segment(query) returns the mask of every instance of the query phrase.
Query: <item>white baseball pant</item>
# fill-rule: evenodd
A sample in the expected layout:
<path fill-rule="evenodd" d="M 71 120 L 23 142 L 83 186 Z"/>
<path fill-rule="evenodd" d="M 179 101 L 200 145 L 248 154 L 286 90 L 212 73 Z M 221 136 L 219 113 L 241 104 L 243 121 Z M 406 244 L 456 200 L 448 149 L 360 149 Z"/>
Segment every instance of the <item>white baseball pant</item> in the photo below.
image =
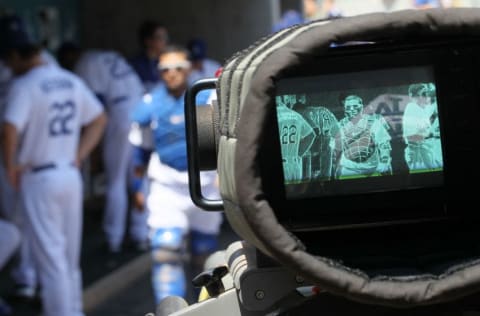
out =
<path fill-rule="evenodd" d="M 42 290 L 41 294 L 44 316 L 71 315 L 78 316 L 82 315 L 82 287 L 81 283 L 80 258 L 82 227 L 82 186 L 80 172 L 70 165 L 65 165 L 43 170 L 38 172 L 27 172 L 23 174 L 21 181 L 21 192 L 24 202 L 25 218 L 28 225 L 28 238 L 30 242 Z"/>
<path fill-rule="evenodd" d="M 0 219 L 0 236 L 2 241 L 0 244 L 0 270 L 1 270 L 13 254 L 18 247 L 20 243 L 20 234 L 17 228 L 12 224 L 6 221 Z"/>

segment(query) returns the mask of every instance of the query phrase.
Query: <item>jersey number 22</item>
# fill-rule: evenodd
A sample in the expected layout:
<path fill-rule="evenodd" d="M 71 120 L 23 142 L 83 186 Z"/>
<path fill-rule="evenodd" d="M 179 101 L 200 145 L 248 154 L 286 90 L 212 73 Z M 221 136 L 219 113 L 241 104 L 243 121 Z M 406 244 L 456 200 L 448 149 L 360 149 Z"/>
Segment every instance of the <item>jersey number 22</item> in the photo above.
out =
<path fill-rule="evenodd" d="M 73 131 L 69 123 L 75 116 L 75 104 L 71 101 L 67 101 L 62 103 L 53 103 L 50 107 L 50 111 L 53 112 L 52 116 L 49 123 L 49 135 L 54 137 L 57 136 L 68 135 L 72 133 Z"/>

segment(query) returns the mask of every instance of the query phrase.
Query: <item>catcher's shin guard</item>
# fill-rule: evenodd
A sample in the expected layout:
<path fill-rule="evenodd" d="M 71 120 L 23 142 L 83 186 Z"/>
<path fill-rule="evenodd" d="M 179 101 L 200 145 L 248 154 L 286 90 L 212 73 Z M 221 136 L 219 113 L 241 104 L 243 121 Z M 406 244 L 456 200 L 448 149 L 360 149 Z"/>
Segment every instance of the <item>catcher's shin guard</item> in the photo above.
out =
<path fill-rule="evenodd" d="M 152 268 L 152 284 L 156 302 L 158 303 L 164 298 L 168 296 L 178 296 L 185 297 L 186 293 L 186 285 L 183 261 L 185 256 L 185 233 L 184 229 L 178 228 L 159 228 L 152 231 L 151 242 L 151 251 L 153 263 Z"/>

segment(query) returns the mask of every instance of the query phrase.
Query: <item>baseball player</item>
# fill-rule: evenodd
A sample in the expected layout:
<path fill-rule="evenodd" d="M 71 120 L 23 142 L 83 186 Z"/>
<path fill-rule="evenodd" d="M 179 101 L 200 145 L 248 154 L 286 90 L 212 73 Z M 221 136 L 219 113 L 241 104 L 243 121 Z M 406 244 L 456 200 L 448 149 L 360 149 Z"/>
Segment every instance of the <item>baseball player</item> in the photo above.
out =
<path fill-rule="evenodd" d="M 222 219 L 221 214 L 201 211 L 193 205 L 189 194 L 184 109 L 184 94 L 187 87 L 190 64 L 187 50 L 177 46 L 168 46 L 159 59 L 159 68 L 165 84 L 157 88 L 136 107 L 133 116 L 133 128 L 132 133 L 136 132 L 147 137 L 131 137 L 136 140 L 135 145 L 134 163 L 138 178 L 132 185 L 137 192 L 137 197 L 141 197 L 141 182 L 145 169 L 150 182 L 145 202 L 145 206 L 149 212 L 148 222 L 150 229 L 150 239 L 153 263 L 152 270 L 152 282 L 157 303 L 167 296 L 171 295 L 186 296 L 185 275 L 183 265 L 186 241 L 189 235 L 191 243 L 191 262 L 194 267 L 203 267 L 204 259 L 217 249 L 217 239 Z M 203 174 L 202 182 L 204 194 L 209 197 L 218 196 L 218 190 L 215 186 L 215 174 Z M 135 200 L 141 209 L 143 200 L 139 198 Z"/>
<path fill-rule="evenodd" d="M 348 177 L 373 176 L 391 173 L 391 138 L 388 124 L 382 116 L 375 114 L 364 114 L 363 99 L 356 95 L 348 95 L 343 101 L 345 117 L 339 121 L 342 148 L 341 149 L 341 155 L 337 172 L 339 177 Z"/>
<path fill-rule="evenodd" d="M 128 204 L 127 180 L 131 157 L 131 145 L 128 140 L 128 134 L 130 130 L 130 121 L 129 117 L 134 105 L 140 101 L 144 93 L 144 88 L 138 76 L 124 58 L 116 52 L 110 51 L 82 51 L 72 44 L 65 44 L 59 51 L 59 61 L 64 66 L 71 69 L 83 79 L 101 101 L 105 108 L 109 118 L 102 145 L 102 152 L 106 178 L 106 202 L 104 214 L 103 226 L 110 252 L 120 252 L 125 233 Z M 140 244 L 147 239 L 146 213 L 133 210 L 131 222 L 133 226 L 130 232 L 137 235 L 130 236 L 134 241 Z M 72 57 L 68 63 L 65 57 L 69 52 Z M 144 230 L 140 228 L 134 226 L 144 226 Z"/>
<path fill-rule="evenodd" d="M 27 239 L 23 238 L 21 241 L 20 255 L 17 257 L 11 270 L 11 275 L 15 283 L 15 288 L 12 296 L 28 301 L 35 298 L 37 285 L 38 283 Z M 4 168 L 3 160 L 0 153 L 0 215 L 2 212 L 4 217 L 15 224 L 22 232 L 25 228 L 23 214 L 20 209 L 21 205 L 16 193 L 8 183 Z M 24 22 L 16 14 L 5 14 L 0 18 L 2 43 L 10 41 L 7 37 L 11 35 L 7 30 L 11 27 L 18 28 L 22 34 L 19 39 L 28 36 Z M 13 75 L 9 67 L 6 66 L 4 62 L 0 60 L 0 117 L 3 117 L 4 105 L 7 92 Z M 41 52 L 41 58 L 44 64 L 54 67 L 59 66 L 55 59 L 50 53 L 43 49 Z"/>
<path fill-rule="evenodd" d="M 316 137 L 310 148 L 307 161 L 309 164 L 304 161 L 304 170 L 306 171 L 303 177 L 305 179 L 327 180 L 332 178 L 334 175 L 335 150 L 337 137 L 339 130 L 338 122 L 334 114 L 326 107 L 297 102 L 294 107 L 294 110 L 301 114 L 312 127 L 315 132 Z"/>
<path fill-rule="evenodd" d="M 167 27 L 158 21 L 148 20 L 144 20 L 138 29 L 138 38 L 141 50 L 135 55 L 129 61 L 141 80 L 145 88 L 148 92 L 155 88 L 156 85 L 161 84 L 161 79 L 157 69 L 158 59 L 167 44 L 168 44 L 169 38 Z"/>
<path fill-rule="evenodd" d="M 307 121 L 301 115 L 290 108 L 296 101 L 295 95 L 276 96 L 278 123 L 280 138 L 280 142 L 283 162 L 284 178 L 286 183 L 294 183 L 302 180 L 302 172 L 303 168 L 302 161 L 302 156 L 307 153 L 315 138 L 315 134 L 313 129 Z"/>
<path fill-rule="evenodd" d="M 78 167 L 100 140 L 106 123 L 106 118 L 101 104 L 87 86 L 75 75 L 58 67 L 52 67 L 43 63 L 39 47 L 24 37 L 18 36 L 18 29 L 10 29 L 15 35 L 13 41 L 3 43 L 3 58 L 16 76 L 9 89 L 3 120 L 3 149 L 4 161 L 9 182 L 20 193 L 27 226 L 27 233 L 24 237 L 29 240 L 40 282 L 43 314 L 47 316 L 60 315 L 82 315 L 82 289 L 79 262 L 82 226 L 82 188 L 81 177 Z"/>
<path fill-rule="evenodd" d="M 417 83 L 409 86 L 409 92 L 410 102 L 406 105 L 402 120 L 403 128 L 403 136 L 406 146 L 404 154 L 406 162 L 411 172 L 416 172 L 439 168 L 443 167 L 443 160 L 440 136 L 438 109 L 435 96 L 435 86 L 431 83 Z"/>

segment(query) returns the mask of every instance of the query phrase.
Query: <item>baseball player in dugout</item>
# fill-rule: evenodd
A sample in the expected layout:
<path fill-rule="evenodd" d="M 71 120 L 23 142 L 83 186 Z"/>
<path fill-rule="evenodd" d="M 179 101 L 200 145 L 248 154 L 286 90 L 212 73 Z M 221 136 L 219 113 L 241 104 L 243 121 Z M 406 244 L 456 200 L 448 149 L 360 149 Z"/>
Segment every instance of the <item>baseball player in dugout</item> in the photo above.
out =
<path fill-rule="evenodd" d="M 58 49 L 58 61 L 65 68 L 73 71 L 81 77 L 102 103 L 108 116 L 108 121 L 102 144 L 101 152 L 106 179 L 106 191 L 103 224 L 108 250 L 112 253 L 120 253 L 125 236 L 128 210 L 128 188 L 127 181 L 131 159 L 131 151 L 132 147 L 128 140 L 128 134 L 130 130 L 130 121 L 129 117 L 133 108 L 141 99 L 144 93 L 144 88 L 138 76 L 124 57 L 115 51 L 99 50 L 84 50 L 72 43 L 65 43 Z M 147 235 L 146 214 L 134 209 L 131 214 L 130 227 L 130 238 L 136 247 L 144 250 L 146 246 Z"/>
<path fill-rule="evenodd" d="M 22 238 L 19 253 L 14 256 L 9 271 L 10 276 L 14 284 L 13 291 L 9 294 L 9 298 L 22 303 L 33 304 L 38 303 L 38 278 L 34 267 L 29 244 L 27 238 Z M 2 158 L 4 154 L 0 154 L 0 216 L 17 226 L 21 233 L 26 229 L 23 217 L 24 212 L 20 210 L 22 206 L 17 193 L 8 182 L 6 175 Z M 3 117 L 5 100 L 8 89 L 13 78 L 12 70 L 6 66 L 4 61 L 0 59 L 0 117 Z M 8 36 L 8 30 L 9 26 L 14 25 L 19 28 L 26 29 L 26 24 L 18 15 L 13 12 L 3 12 L 0 18 L 0 28 L 2 31 L 2 39 L 0 43 L 4 44 L 4 36 Z M 59 66 L 53 56 L 46 49 L 42 49 L 41 56 L 43 62 L 53 67 Z M 2 151 L 0 145 L 0 153 Z"/>
<path fill-rule="evenodd" d="M 2 30 L 2 58 L 15 76 L 8 91 L 2 125 L 2 141 L 5 168 L 9 182 L 18 192 L 24 206 L 22 209 L 27 227 L 25 236 L 30 242 L 32 255 L 40 282 L 43 315 L 48 316 L 82 315 L 82 280 L 79 260 L 81 247 L 83 187 L 79 167 L 101 139 L 106 123 L 106 117 L 102 105 L 91 91 L 77 76 L 58 67 L 52 67 L 44 63 L 41 57 L 41 48 L 29 38 L 24 29 L 7 24 L 6 30 Z"/>
<path fill-rule="evenodd" d="M 136 72 L 139 76 L 147 92 L 153 90 L 156 86 L 162 82 L 162 81 L 157 68 L 159 56 L 163 51 L 168 43 L 169 38 L 166 26 L 159 22 L 151 20 L 145 20 L 140 26 L 138 30 L 138 38 L 140 46 L 140 52 L 131 58 L 129 61 Z"/>
<path fill-rule="evenodd" d="M 161 85 L 144 97 L 143 101 L 136 107 L 133 116 L 132 132 L 130 139 L 135 146 L 133 158 L 136 177 L 132 182 L 132 190 L 137 192 L 135 202 L 138 208 L 144 208 L 148 210 L 149 237 L 152 254 L 152 283 L 157 304 L 168 295 L 187 296 L 185 271 L 183 266 L 186 252 L 186 243 L 190 241 L 191 263 L 193 272 L 201 272 L 205 258 L 217 249 L 217 238 L 222 220 L 221 214 L 217 212 L 205 212 L 197 208 L 191 201 L 188 182 L 186 139 L 184 109 L 184 95 L 188 85 L 188 77 L 191 65 L 188 56 L 188 51 L 181 46 L 169 45 L 159 59 L 160 74 L 166 85 Z M 219 198 L 218 188 L 215 183 L 215 173 L 202 174 L 202 191 L 208 198 Z M 145 172 L 148 177 L 148 189 L 142 184 Z M 201 101 L 196 104 L 207 104 Z M 143 192 L 147 191 L 145 198 Z"/>

